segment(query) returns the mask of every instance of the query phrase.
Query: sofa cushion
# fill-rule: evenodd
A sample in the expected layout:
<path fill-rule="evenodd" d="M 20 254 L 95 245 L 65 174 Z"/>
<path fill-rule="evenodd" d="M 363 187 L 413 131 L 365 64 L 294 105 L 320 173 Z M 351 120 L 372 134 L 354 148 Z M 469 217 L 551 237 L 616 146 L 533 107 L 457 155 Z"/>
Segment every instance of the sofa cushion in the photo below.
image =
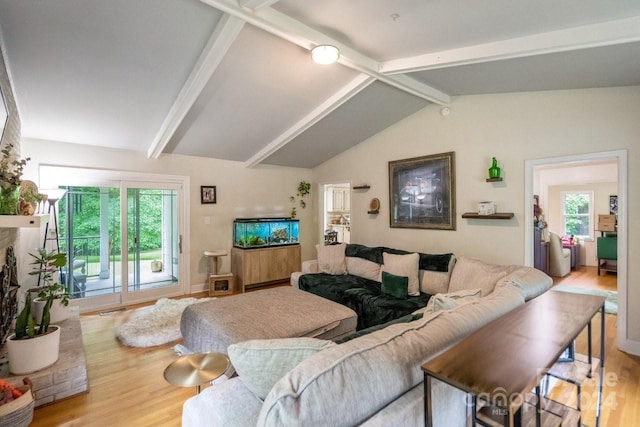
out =
<path fill-rule="evenodd" d="M 450 311 L 441 311 L 425 315 L 423 319 L 408 323 L 394 324 L 380 330 L 314 354 L 300 363 L 275 384 L 266 398 L 259 416 L 258 426 L 313 425 L 350 426 L 361 424 L 423 380 L 422 364 L 432 356 L 466 336 L 475 330 L 524 303 L 523 298 L 517 290 L 509 286 L 504 286 L 486 298 L 481 298 Z"/>
<path fill-rule="evenodd" d="M 456 258 L 451 253 L 448 257 L 448 263 L 445 271 L 429 269 L 430 270 L 423 269 L 424 263 L 421 262 L 421 267 L 419 274 L 420 288 L 421 292 L 433 295 L 440 293 L 448 293 L 450 278 L 456 262 Z M 422 254 L 421 259 L 422 261 Z"/>
<path fill-rule="evenodd" d="M 220 426 L 229 427 L 243 427 L 256 425 L 263 401 L 257 398 L 246 386 L 238 376 L 211 387 L 203 388 L 202 392 L 186 400 L 183 405 L 182 418 L 182 427 Z"/>
<path fill-rule="evenodd" d="M 408 296 L 408 277 L 404 276 L 399 276 L 383 271 L 382 274 L 382 279 L 381 290 L 383 294 L 394 297 L 400 299 L 406 299 Z"/>
<path fill-rule="evenodd" d="M 378 281 L 380 277 L 380 264 L 371 261 L 363 258 L 357 257 L 346 256 L 346 262 L 348 275 L 349 274 L 362 277 L 371 280 Z"/>
<path fill-rule="evenodd" d="M 383 255 L 384 264 L 382 266 L 381 271 L 390 273 L 395 275 L 408 277 L 408 294 L 411 296 L 418 296 L 420 292 L 418 273 L 419 259 L 419 253 L 414 253 L 403 255 L 397 255 L 384 252 Z"/>
<path fill-rule="evenodd" d="M 473 289 L 480 288 L 483 297 L 489 295 L 494 289 L 497 282 L 507 275 L 509 267 L 486 263 L 482 261 L 465 257 L 460 257 L 456 262 L 455 266 L 451 275 L 448 292 L 453 292 L 466 289 Z"/>
<path fill-rule="evenodd" d="M 431 297 L 427 305 L 423 308 L 415 311 L 414 314 L 421 313 L 426 313 L 455 308 L 468 301 L 480 298 L 481 296 L 481 289 L 472 289 L 470 290 L 463 290 L 450 293 L 441 294 L 437 294 Z"/>
<path fill-rule="evenodd" d="M 264 340 L 252 340 L 230 345 L 228 349 L 229 358 L 236 371 L 241 377 L 246 386 L 259 398 L 263 400 L 277 381 L 300 362 L 311 355 L 337 344 L 332 341 L 301 337 L 303 338 L 291 338 Z"/>
<path fill-rule="evenodd" d="M 501 279 L 498 283 L 506 283 L 517 288 L 527 301 L 541 294 L 550 288 L 553 282 L 553 279 L 541 271 L 531 267 L 527 267 L 517 266 L 512 273 Z"/>
<path fill-rule="evenodd" d="M 343 243 L 335 245 L 316 245 L 319 272 L 335 275 L 340 275 L 347 274 L 345 255 L 346 244 Z"/>

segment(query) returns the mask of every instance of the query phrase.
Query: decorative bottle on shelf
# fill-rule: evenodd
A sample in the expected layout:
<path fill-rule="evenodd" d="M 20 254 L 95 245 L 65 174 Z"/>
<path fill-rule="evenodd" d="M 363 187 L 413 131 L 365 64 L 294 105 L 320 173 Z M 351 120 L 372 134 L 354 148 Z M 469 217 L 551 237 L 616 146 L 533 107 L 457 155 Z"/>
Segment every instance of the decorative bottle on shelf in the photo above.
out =
<path fill-rule="evenodd" d="M 500 178 L 501 170 L 499 166 L 498 165 L 497 160 L 494 156 L 492 159 L 492 164 L 488 171 L 489 173 L 489 178 Z"/>

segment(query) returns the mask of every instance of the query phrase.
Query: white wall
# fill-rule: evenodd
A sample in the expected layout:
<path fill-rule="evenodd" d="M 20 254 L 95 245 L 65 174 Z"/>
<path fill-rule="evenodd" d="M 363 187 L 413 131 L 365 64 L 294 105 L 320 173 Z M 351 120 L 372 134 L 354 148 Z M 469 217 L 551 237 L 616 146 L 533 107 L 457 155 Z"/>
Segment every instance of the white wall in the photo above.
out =
<path fill-rule="evenodd" d="M 23 139 L 22 144 L 22 154 L 32 159 L 25 171 L 25 178 L 39 183 L 38 168 L 41 164 L 140 172 L 190 176 L 190 247 L 186 249 L 190 255 L 190 279 L 189 288 L 193 291 L 204 287 L 209 266 L 203 254 L 204 250 L 225 249 L 230 251 L 232 246 L 232 223 L 236 217 L 289 216 L 292 205 L 288 198 L 296 193 L 298 183 L 302 180 L 311 181 L 311 170 L 307 169 L 275 167 L 266 166 L 247 169 L 242 163 L 177 155 L 164 155 L 156 160 L 148 159 L 144 153 L 28 139 Z M 297 208 L 301 227 L 300 236 L 303 258 L 311 258 L 315 252 L 314 241 L 315 221 L 313 198 L 309 197 L 306 209 Z M 200 185 L 217 185 L 217 204 L 200 204 Z M 230 256 L 222 258 L 221 272 L 230 272 Z M 204 224 L 207 216 L 211 224 Z M 46 188 L 46 183 L 40 183 L 42 188 Z"/>
<path fill-rule="evenodd" d="M 370 184 L 372 189 L 364 192 L 353 192 L 351 207 L 351 241 L 355 243 L 382 245 L 434 253 L 449 252 L 505 264 L 522 264 L 524 259 L 525 209 L 531 209 L 531 203 L 524 204 L 524 160 L 566 156 L 572 154 L 627 150 L 629 187 L 627 209 L 629 219 L 640 216 L 640 193 L 635 188 L 640 179 L 640 86 L 620 88 L 568 91 L 556 91 L 458 97 L 451 103 L 451 115 L 441 116 L 439 106 L 431 105 L 351 149 L 315 168 L 312 175 L 315 182 L 342 180 Z M 457 231 L 390 229 L 389 224 L 388 161 L 439 153 L 456 151 Z M 640 236 L 640 222 L 629 220 L 626 232 L 628 239 L 628 307 L 640 307 L 640 264 L 632 261 L 640 259 L 640 241 L 632 236 Z M 478 201 L 493 200 L 500 211 L 515 212 L 515 218 L 509 221 L 465 220 L 460 217 L 463 212 L 475 210 Z M 485 183 L 492 155 L 497 157 L 504 174 L 504 183 Z M 373 196 L 379 198 L 382 205 L 380 215 L 367 215 L 368 203 Z M 640 324 L 640 311 L 628 310 L 627 325 Z M 640 343 L 640 329 L 629 329 L 629 338 Z M 316 237 L 322 230 L 316 229 Z"/>

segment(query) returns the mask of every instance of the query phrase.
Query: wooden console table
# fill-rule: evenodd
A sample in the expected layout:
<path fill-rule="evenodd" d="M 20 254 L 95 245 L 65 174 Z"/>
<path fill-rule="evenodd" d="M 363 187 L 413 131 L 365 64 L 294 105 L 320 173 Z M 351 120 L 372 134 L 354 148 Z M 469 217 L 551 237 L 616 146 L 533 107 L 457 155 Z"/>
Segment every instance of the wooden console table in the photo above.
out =
<path fill-rule="evenodd" d="M 569 293 L 557 291 L 549 291 L 544 294 L 481 328 L 445 352 L 424 364 L 425 426 L 432 426 L 431 381 L 435 378 L 470 394 L 472 425 L 496 425 L 477 411 L 481 406 L 497 408 L 499 423 L 512 426 L 527 425 L 559 425 L 549 419 L 556 417 L 543 409 L 543 400 L 545 408 L 555 404 L 566 409 L 565 417 L 577 417 L 579 426 L 580 414 L 576 410 L 546 399 L 539 399 L 529 393 L 534 389 L 540 397 L 540 380 L 551 371 L 559 357 L 572 343 L 586 325 L 588 329 L 588 353 L 589 375 L 591 375 L 593 363 L 591 351 L 591 321 L 597 312 L 601 312 L 601 332 L 596 426 L 599 422 L 603 381 L 605 329 L 604 297 Z M 527 421 L 528 415 L 536 420 Z"/>

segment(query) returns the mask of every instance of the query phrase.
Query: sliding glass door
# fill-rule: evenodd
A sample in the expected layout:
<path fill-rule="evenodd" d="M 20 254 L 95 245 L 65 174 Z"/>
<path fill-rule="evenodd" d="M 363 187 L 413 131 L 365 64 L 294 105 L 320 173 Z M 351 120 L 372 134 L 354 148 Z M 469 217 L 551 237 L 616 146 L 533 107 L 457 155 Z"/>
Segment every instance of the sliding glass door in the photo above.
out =
<path fill-rule="evenodd" d="M 179 208 L 183 185 L 176 183 L 132 182 L 120 181 L 103 183 L 99 186 L 68 186 L 66 195 L 59 202 L 60 249 L 68 253 L 68 266 L 62 272 L 61 276 L 73 298 L 77 300 L 83 309 L 95 309 L 128 303 L 146 301 L 184 293 L 180 279 L 181 265 L 181 212 Z"/>
<path fill-rule="evenodd" d="M 174 288 L 178 285 L 179 267 L 178 263 L 180 247 L 180 236 L 178 230 L 178 190 L 174 188 L 163 188 L 150 184 L 142 188 L 139 182 L 133 187 L 126 187 L 127 254 L 127 294 L 136 294 L 125 299 L 138 299 L 143 293 L 165 295 L 167 288 Z"/>

